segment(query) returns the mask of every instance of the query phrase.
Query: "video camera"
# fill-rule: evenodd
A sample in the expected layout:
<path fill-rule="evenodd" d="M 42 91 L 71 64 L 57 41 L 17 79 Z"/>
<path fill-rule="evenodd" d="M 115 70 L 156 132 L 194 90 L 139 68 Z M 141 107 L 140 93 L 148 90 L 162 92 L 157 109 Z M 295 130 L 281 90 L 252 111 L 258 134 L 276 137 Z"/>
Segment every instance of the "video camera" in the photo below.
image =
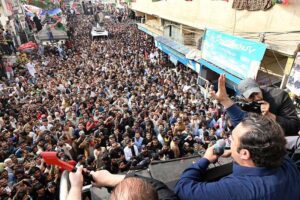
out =
<path fill-rule="evenodd" d="M 247 102 L 241 98 L 237 97 L 233 97 L 232 99 L 235 103 L 237 105 L 243 110 L 247 112 L 261 113 L 261 103 L 256 102 L 252 101 L 254 102 Z"/>

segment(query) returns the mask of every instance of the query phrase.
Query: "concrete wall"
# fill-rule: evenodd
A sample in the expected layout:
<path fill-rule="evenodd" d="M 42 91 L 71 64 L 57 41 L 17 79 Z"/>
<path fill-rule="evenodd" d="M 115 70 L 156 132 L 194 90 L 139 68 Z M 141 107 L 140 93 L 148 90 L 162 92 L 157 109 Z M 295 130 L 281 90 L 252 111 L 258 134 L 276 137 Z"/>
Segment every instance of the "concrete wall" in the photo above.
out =
<path fill-rule="evenodd" d="M 289 5 L 283 5 L 277 4 L 267 11 L 239 11 L 232 8 L 232 4 L 233 0 L 225 1 L 199 0 L 194 0 L 190 2 L 183 0 L 164 0 L 157 2 L 152 2 L 152 0 L 136 0 L 136 2 L 132 4 L 132 9 L 152 15 L 156 16 L 200 29 L 208 28 L 212 28 L 217 30 L 244 37 L 248 39 L 258 40 L 260 32 L 279 32 L 300 31 L 300 0 L 289 0 Z M 274 35 L 273 33 L 267 33 L 265 37 L 266 41 L 265 42 L 274 50 L 288 55 L 292 55 L 297 45 L 300 41 L 300 33 L 292 34 L 288 33 Z"/>
<path fill-rule="evenodd" d="M 289 31 L 300 30 L 300 0 L 289 0 L 289 5 L 283 5 L 277 4 L 267 11 L 238 11 L 232 8 L 232 0 L 228 2 L 224 1 L 200 0 L 194 0 L 190 2 L 183 0 L 164 0 L 157 2 L 152 2 L 152 0 L 136 0 L 136 2 L 132 4 L 132 9 L 158 16 L 184 24 L 199 28 L 215 28 L 226 31 L 233 31 L 234 28 L 236 32 L 242 31 L 243 32 L 250 32 Z"/>

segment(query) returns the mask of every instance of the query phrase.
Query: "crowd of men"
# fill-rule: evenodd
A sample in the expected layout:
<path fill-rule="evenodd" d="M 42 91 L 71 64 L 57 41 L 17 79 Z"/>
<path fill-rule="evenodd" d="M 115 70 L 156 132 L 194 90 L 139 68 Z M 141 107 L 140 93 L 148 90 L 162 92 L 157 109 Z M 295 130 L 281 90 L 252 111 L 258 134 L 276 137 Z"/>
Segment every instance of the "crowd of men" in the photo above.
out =
<path fill-rule="evenodd" d="M 56 151 L 61 159 L 77 166 L 81 165 L 90 170 L 106 169 L 114 174 L 130 170 L 145 169 L 153 160 L 164 160 L 200 154 L 219 138 L 225 138 L 229 147 L 230 126 L 222 106 L 202 95 L 196 83 L 197 76 L 192 70 L 180 65 L 174 66 L 164 54 L 154 47 L 153 41 L 128 20 L 122 22 L 108 21 L 105 25 L 110 34 L 108 38 L 102 38 L 93 41 L 90 37 L 92 17 L 82 16 L 68 16 L 68 34 L 70 38 L 65 45 L 54 48 L 49 45 L 32 54 L 20 54 L 17 66 L 8 61 L 3 64 L 6 74 L 1 78 L 0 87 L 0 199 L 58 199 L 58 186 L 62 170 L 54 166 L 48 166 L 40 156 L 41 151 Z"/>
<path fill-rule="evenodd" d="M 9 29 L 3 29 L 3 27 L 0 27 L 0 52 L 1 54 L 5 54 L 10 55 L 14 53 L 15 54 L 17 50 L 16 49 L 13 40 L 14 40 L 13 35 Z"/>

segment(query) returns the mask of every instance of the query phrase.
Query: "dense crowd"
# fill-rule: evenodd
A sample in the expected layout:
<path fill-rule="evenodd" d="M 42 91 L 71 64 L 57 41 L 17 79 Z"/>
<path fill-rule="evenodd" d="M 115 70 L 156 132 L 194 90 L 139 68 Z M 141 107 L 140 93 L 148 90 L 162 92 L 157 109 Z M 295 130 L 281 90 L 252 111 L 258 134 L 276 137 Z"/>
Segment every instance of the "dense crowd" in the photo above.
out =
<path fill-rule="evenodd" d="M 54 166 L 48 166 L 39 155 L 45 151 L 56 151 L 61 159 L 77 166 L 82 165 L 89 170 L 106 169 L 114 174 L 130 170 L 144 169 L 154 160 L 164 160 L 202 154 L 206 148 L 219 138 L 225 138 L 229 147 L 230 125 L 222 107 L 217 103 L 203 96 L 196 82 L 197 74 L 190 69 L 180 64 L 176 66 L 170 62 L 167 55 L 155 48 L 152 38 L 139 31 L 135 24 L 126 19 L 122 22 L 108 21 L 104 23 L 110 34 L 108 38 L 91 40 L 90 33 L 93 17 L 81 16 L 68 16 L 68 34 L 70 38 L 65 45 L 60 45 L 55 48 L 50 44 L 45 47 L 41 46 L 37 52 L 29 54 L 19 54 L 17 66 L 5 61 L 2 69 L 12 69 L 2 77 L 0 84 L 0 199 L 58 199 L 58 186 L 62 170 Z"/>

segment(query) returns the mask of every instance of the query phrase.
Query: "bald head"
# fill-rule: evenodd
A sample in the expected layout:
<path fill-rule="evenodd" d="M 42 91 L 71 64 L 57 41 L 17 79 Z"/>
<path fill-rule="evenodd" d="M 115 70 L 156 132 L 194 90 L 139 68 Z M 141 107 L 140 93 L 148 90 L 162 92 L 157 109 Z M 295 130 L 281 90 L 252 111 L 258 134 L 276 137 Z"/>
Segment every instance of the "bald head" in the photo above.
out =
<path fill-rule="evenodd" d="M 130 177 L 125 179 L 118 184 L 113 191 L 110 197 L 110 200 L 141 200 L 145 199 L 150 200 L 158 200 L 158 195 L 154 188 L 153 188 L 151 184 L 139 178 L 134 177 Z"/>

